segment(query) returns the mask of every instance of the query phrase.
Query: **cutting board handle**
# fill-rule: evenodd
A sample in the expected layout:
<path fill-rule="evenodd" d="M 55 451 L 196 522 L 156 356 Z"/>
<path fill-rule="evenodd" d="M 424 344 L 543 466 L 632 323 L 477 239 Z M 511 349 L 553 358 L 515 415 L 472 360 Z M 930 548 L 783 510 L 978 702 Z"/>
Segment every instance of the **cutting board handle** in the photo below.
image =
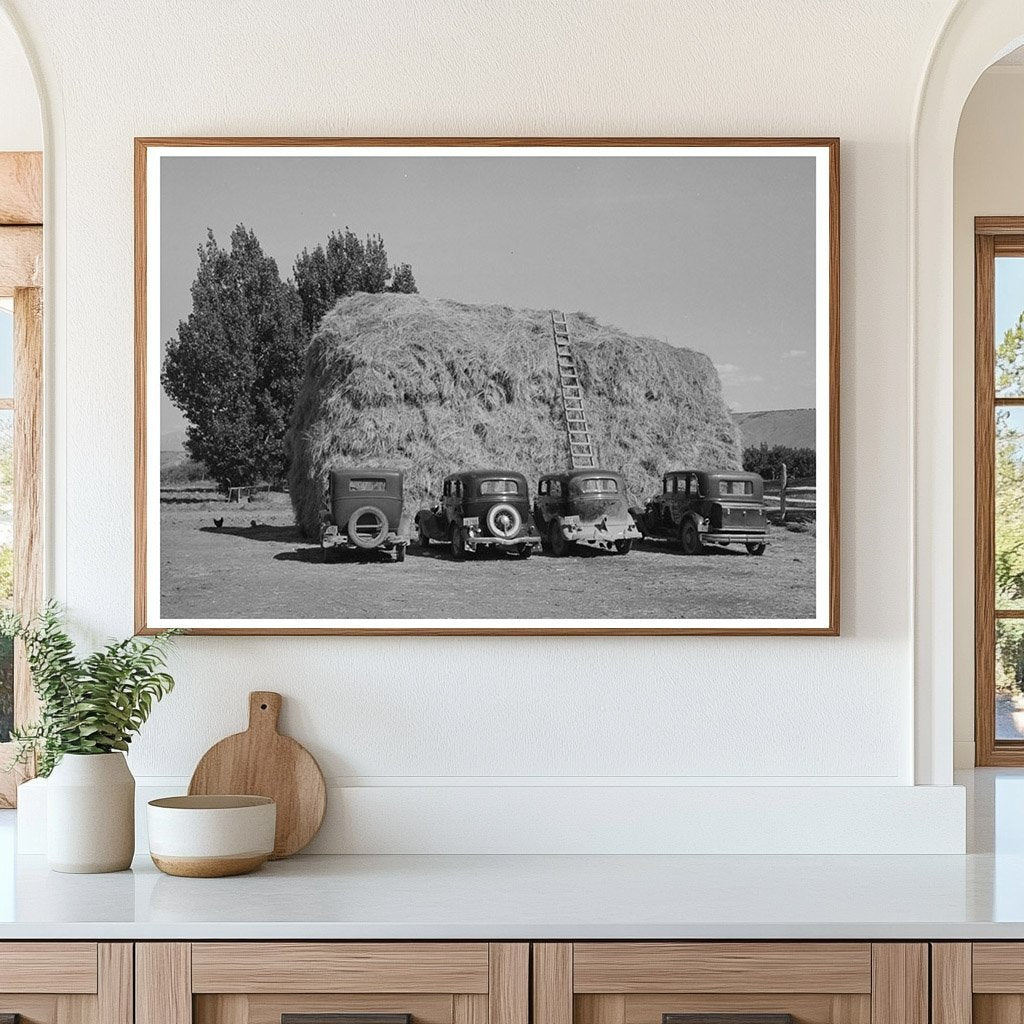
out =
<path fill-rule="evenodd" d="M 248 728 L 250 732 L 277 732 L 280 712 L 282 705 L 282 694 L 270 691 L 251 691 L 249 697 L 249 724 Z"/>

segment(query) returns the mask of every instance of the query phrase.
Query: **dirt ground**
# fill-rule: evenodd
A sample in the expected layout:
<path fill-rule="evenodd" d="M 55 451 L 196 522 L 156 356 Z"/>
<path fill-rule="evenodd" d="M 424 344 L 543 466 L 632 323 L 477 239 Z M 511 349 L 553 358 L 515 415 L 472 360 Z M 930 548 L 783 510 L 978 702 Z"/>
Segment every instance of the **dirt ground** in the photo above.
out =
<path fill-rule="evenodd" d="M 590 553 L 558 559 L 541 552 L 524 561 L 490 553 L 462 563 L 453 561 L 446 548 L 436 544 L 426 551 L 410 546 L 404 564 L 347 556 L 325 565 L 318 545 L 303 541 L 293 523 L 288 495 L 278 494 L 251 503 L 229 504 L 209 489 L 164 489 L 161 507 L 161 616 L 168 618 L 709 618 L 807 618 L 814 614 L 815 539 L 813 533 L 773 528 L 767 553 L 758 558 L 731 549 L 688 558 L 668 543 L 642 542 L 627 556 Z"/>

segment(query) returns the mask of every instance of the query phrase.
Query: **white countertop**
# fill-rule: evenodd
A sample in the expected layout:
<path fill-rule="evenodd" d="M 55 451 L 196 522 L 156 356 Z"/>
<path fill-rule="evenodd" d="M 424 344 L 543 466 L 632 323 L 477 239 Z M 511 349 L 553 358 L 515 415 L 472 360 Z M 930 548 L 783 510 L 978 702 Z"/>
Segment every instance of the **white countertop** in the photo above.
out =
<path fill-rule="evenodd" d="M 971 854 L 960 856 L 308 856 L 270 864 L 252 875 L 229 879 L 190 880 L 161 875 L 147 858 L 137 858 L 132 871 L 106 875 L 61 875 L 49 871 L 42 856 L 13 856 L 13 812 L 0 812 L 0 939 L 59 938 L 124 939 L 745 939 L 1024 939 L 1024 772 L 977 771 L 959 780 L 968 787 Z"/>
<path fill-rule="evenodd" d="M 217 880 L 172 879 L 140 859 L 133 871 L 101 876 L 58 875 L 49 871 L 41 857 L 20 858 L 12 888 L 0 889 L 0 938 L 217 939 L 553 939 L 622 938 L 689 939 L 1024 938 L 1024 856 L 973 856 L 815 857 L 587 856 L 446 856 L 302 857 L 272 864 L 250 876 Z"/>

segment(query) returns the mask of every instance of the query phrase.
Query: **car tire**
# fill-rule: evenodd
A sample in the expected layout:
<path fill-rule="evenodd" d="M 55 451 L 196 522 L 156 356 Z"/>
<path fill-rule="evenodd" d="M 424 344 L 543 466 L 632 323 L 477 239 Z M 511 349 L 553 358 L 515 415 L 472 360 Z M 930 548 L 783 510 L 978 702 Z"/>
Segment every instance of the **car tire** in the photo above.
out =
<path fill-rule="evenodd" d="M 431 542 L 429 537 L 426 534 L 421 523 L 418 519 L 414 522 L 413 541 L 417 546 L 425 549 L 429 547 Z"/>
<path fill-rule="evenodd" d="M 704 549 L 697 526 L 692 519 L 688 518 L 682 522 L 680 529 L 680 541 L 683 552 L 688 555 L 696 555 L 702 553 Z"/>
<path fill-rule="evenodd" d="M 553 519 L 550 524 L 549 529 L 549 543 L 552 555 L 556 557 L 563 557 L 567 555 L 570 547 L 570 543 L 564 536 L 561 529 L 561 524 L 559 520 Z"/>
<path fill-rule="evenodd" d="M 405 545 L 400 545 L 395 550 L 394 561 L 398 563 L 404 562 L 406 553 Z"/>
<path fill-rule="evenodd" d="M 522 544 L 517 549 L 517 557 L 522 560 L 530 558 L 533 552 L 533 546 L 529 544 Z"/>
<path fill-rule="evenodd" d="M 628 555 L 632 548 L 632 540 L 628 539 L 622 539 L 614 542 L 615 553 L 618 555 Z"/>
<path fill-rule="evenodd" d="M 467 556 L 464 537 L 460 527 L 453 525 L 451 528 L 449 541 L 452 558 L 457 561 L 463 561 Z"/>
<path fill-rule="evenodd" d="M 766 549 L 766 544 L 762 542 L 752 542 L 746 544 L 746 549 L 749 555 L 755 556 L 759 556 L 763 555 Z"/>
<path fill-rule="evenodd" d="M 535 509 L 534 516 L 534 520 L 541 538 L 541 547 L 543 551 L 548 552 L 551 547 L 548 527 L 543 521 Z"/>
<path fill-rule="evenodd" d="M 348 537 L 355 546 L 365 551 L 374 550 L 382 545 L 387 536 L 388 530 L 388 523 L 387 518 L 381 510 L 373 506 L 363 506 L 355 510 L 349 518 L 346 528 Z M 360 521 L 372 516 L 376 525 L 373 534 L 360 533 Z M 367 524 L 363 523 L 361 528 L 365 529 Z"/>

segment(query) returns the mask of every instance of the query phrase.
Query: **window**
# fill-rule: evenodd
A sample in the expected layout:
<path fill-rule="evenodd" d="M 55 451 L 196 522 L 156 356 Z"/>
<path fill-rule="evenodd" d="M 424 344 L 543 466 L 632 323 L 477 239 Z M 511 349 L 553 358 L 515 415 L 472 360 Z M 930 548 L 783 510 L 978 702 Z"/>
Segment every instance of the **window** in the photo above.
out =
<path fill-rule="evenodd" d="M 41 539 L 38 520 L 41 501 L 40 447 L 41 365 L 41 292 L 34 288 L 17 288 L 12 299 L 0 299 L 0 606 L 17 609 L 23 616 L 31 616 L 41 605 Z M 34 701 L 24 657 L 10 642 L 0 640 L 0 757 L 6 765 L 14 752 L 8 745 L 12 727 L 35 717 Z M 4 773 L 0 778 L 0 806 L 13 806 L 16 780 Z"/>
<path fill-rule="evenodd" d="M 618 493 L 618 482 L 612 478 L 586 478 L 580 481 L 580 491 L 584 493 Z"/>
<path fill-rule="evenodd" d="M 512 479 L 491 479 L 481 481 L 479 489 L 481 495 L 506 494 L 519 494 L 519 485 L 517 481 Z"/>
<path fill-rule="evenodd" d="M 552 480 L 550 483 L 550 493 L 553 498 L 561 498 L 563 494 L 562 484 L 561 480 Z"/>
<path fill-rule="evenodd" d="M 719 484 L 719 493 L 723 496 L 734 496 L 751 495 L 753 492 L 753 486 L 751 481 L 747 480 L 721 480 Z"/>
<path fill-rule="evenodd" d="M 1024 218 L 980 218 L 976 219 L 975 477 L 976 534 L 975 565 L 976 762 L 980 765 L 1024 765 Z"/>
<path fill-rule="evenodd" d="M 538 494 L 543 496 L 548 494 L 549 488 L 549 481 L 545 480 L 540 480 L 538 487 Z"/>
<path fill-rule="evenodd" d="M 40 519 L 42 504 L 41 443 L 42 385 L 42 158 L 40 153 L 0 153 L 0 180 L 5 183 L 5 208 L 16 212 L 0 226 L 0 603 L 29 618 L 38 611 L 42 602 L 42 540 Z M 9 763 L 14 752 L 9 740 L 11 727 L 34 720 L 38 711 L 22 649 L 0 642 L 0 762 Z M 0 772 L 0 807 L 14 805 L 19 773 Z"/>
<path fill-rule="evenodd" d="M 0 607 L 9 608 L 13 605 L 13 541 L 14 537 L 13 448 L 13 357 L 14 336 L 13 309 L 0 307 Z M 14 724 L 14 657 L 13 642 L 0 638 L 0 743 L 7 742 Z"/>
<path fill-rule="evenodd" d="M 349 483 L 349 492 L 386 492 L 386 481 L 381 479 L 351 479 Z"/>

